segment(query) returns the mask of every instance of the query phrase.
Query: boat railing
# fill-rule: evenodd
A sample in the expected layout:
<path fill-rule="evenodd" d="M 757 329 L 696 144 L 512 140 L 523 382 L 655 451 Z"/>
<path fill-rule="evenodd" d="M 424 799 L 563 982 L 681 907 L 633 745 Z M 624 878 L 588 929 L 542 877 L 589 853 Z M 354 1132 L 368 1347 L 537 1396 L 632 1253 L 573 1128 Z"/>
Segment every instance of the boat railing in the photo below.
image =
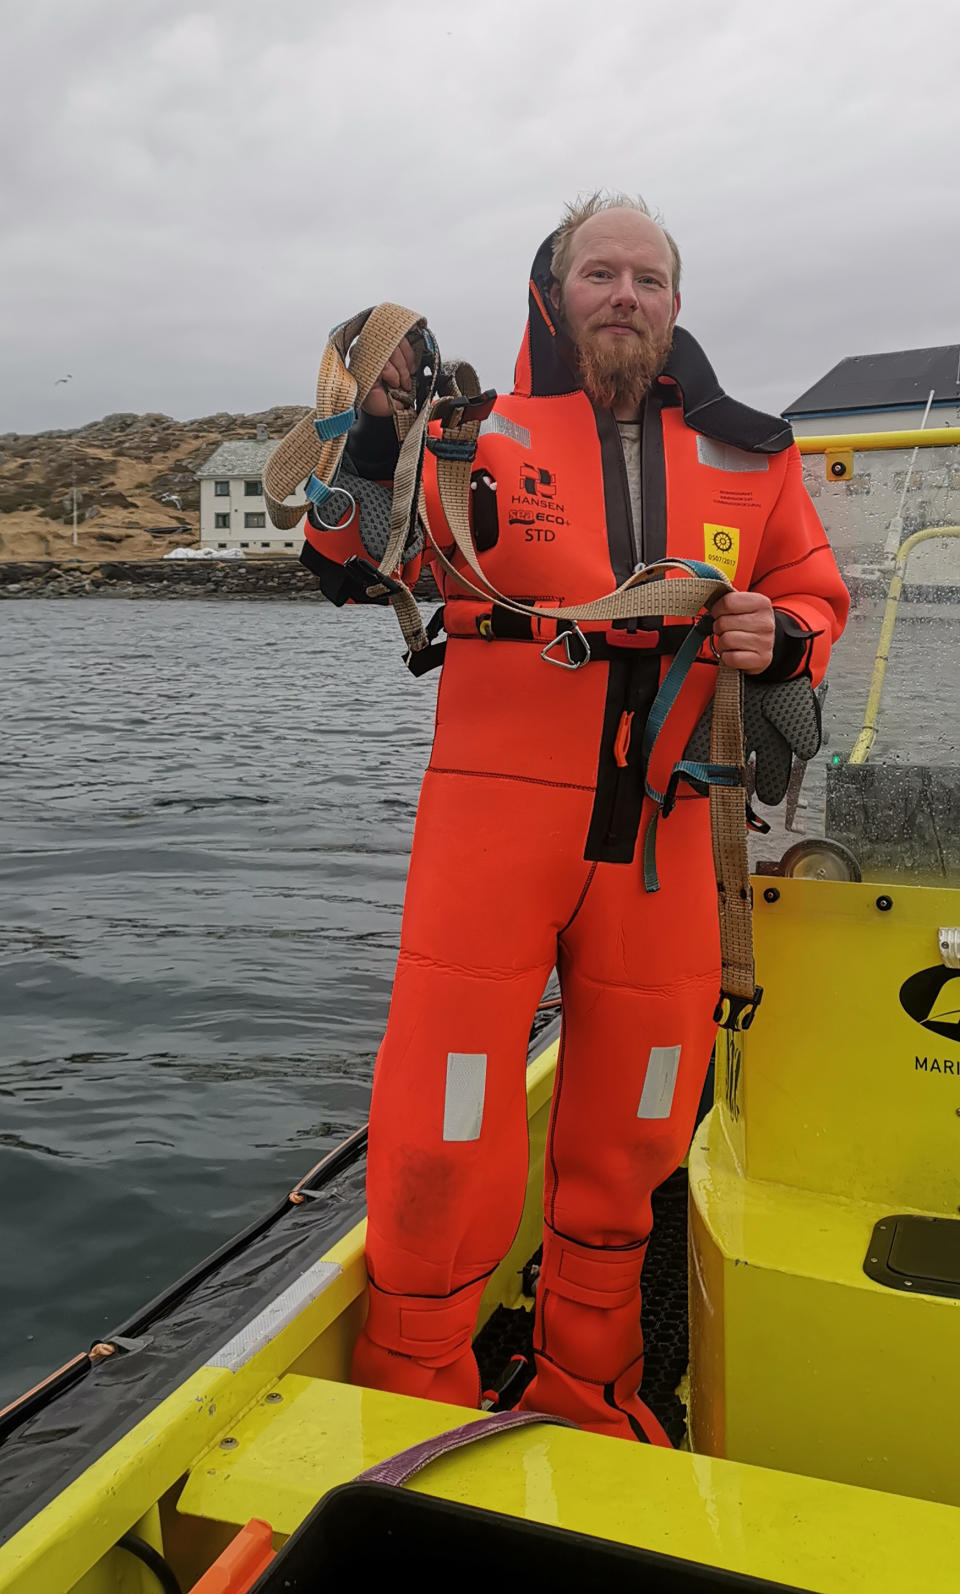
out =
<path fill-rule="evenodd" d="M 880 706 L 888 659 L 909 556 L 916 546 L 931 539 L 960 537 L 960 525 L 925 528 L 909 535 L 900 545 L 895 558 L 893 574 L 890 581 L 870 685 L 863 724 L 848 760 L 852 766 L 865 763 L 877 734 Z"/>

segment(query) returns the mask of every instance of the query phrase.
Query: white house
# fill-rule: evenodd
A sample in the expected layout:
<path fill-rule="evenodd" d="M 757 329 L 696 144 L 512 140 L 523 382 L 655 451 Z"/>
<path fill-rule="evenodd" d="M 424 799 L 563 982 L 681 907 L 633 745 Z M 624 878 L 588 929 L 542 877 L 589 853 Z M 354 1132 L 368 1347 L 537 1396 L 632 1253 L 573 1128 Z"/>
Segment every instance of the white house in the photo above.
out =
<path fill-rule="evenodd" d="M 250 557 L 268 554 L 295 555 L 303 543 L 298 528 L 280 532 L 269 520 L 263 495 L 262 472 L 277 441 L 263 438 L 223 442 L 196 474 L 200 484 L 200 546 L 217 549 L 240 548 Z M 299 491 L 284 500 L 289 503 L 303 502 L 303 493 Z"/>
<path fill-rule="evenodd" d="M 797 436 L 823 436 L 868 432 L 939 428 L 960 426 L 960 344 L 846 357 L 783 411 Z"/>

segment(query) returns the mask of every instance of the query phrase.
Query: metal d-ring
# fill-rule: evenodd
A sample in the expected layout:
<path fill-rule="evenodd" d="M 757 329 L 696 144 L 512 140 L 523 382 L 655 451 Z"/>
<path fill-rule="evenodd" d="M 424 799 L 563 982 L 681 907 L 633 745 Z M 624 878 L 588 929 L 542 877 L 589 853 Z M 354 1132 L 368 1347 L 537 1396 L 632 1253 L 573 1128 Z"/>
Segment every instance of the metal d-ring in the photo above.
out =
<path fill-rule="evenodd" d="M 589 642 L 575 622 L 571 627 L 557 634 L 541 651 L 541 659 L 563 669 L 576 670 L 590 662 L 591 657 Z M 575 659 L 572 655 L 570 645 L 573 638 L 578 639 L 582 652 L 581 656 Z M 562 645 L 566 657 L 562 659 L 552 656 L 552 650 Z"/>
<path fill-rule="evenodd" d="M 336 494 L 341 494 L 349 503 L 351 520 L 356 510 L 356 501 L 352 494 L 344 487 L 338 486 L 331 488 L 329 497 L 323 501 L 326 505 Z M 318 506 L 314 505 L 314 517 L 321 528 L 332 530 L 337 529 L 342 523 L 344 517 L 342 513 L 333 523 L 328 523 L 321 517 Z"/>

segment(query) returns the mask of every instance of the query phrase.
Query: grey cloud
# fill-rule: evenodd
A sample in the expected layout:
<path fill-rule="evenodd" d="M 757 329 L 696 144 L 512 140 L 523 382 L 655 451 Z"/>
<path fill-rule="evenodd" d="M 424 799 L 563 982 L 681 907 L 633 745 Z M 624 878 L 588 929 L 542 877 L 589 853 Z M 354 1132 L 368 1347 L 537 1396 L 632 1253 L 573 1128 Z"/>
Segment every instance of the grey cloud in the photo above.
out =
<path fill-rule="evenodd" d="M 446 353 L 470 356 L 486 383 L 507 386 L 524 322 L 527 265 L 569 196 L 600 185 L 644 191 L 679 239 L 685 260 L 683 322 L 702 340 L 727 387 L 745 400 L 779 409 L 844 354 L 956 340 L 960 217 L 955 174 L 957 13 L 949 0 L 926 4 L 919 33 L 897 0 L 791 8 L 747 0 L 720 8 L 710 0 L 606 11 L 570 0 L 529 4 L 496 0 L 461 11 L 435 0 L 403 4 L 284 0 L 277 4 L 37 0 L 5 18 L 7 73 L 0 122 L 9 154 L 4 173 L 2 430 L 77 424 L 115 409 L 160 409 L 181 416 L 307 400 L 327 327 L 363 304 L 390 296 L 427 313 Z"/>

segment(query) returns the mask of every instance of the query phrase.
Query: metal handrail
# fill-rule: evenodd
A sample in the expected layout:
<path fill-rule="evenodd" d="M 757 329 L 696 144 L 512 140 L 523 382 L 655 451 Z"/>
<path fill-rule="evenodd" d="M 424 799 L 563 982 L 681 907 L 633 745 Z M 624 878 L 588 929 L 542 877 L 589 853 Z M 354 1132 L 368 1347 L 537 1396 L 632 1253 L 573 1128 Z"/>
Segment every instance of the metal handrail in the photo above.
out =
<path fill-rule="evenodd" d="M 899 431 L 841 434 L 825 436 L 798 436 L 794 439 L 801 454 L 814 454 L 830 452 L 841 449 L 860 450 L 877 450 L 960 445 L 960 427 L 943 427 L 926 430 L 919 429 Z"/>
<path fill-rule="evenodd" d="M 893 574 L 890 581 L 863 725 L 848 761 L 852 766 L 865 763 L 877 733 L 880 703 L 888 659 L 907 561 L 911 552 L 921 542 L 941 537 L 960 537 L 960 526 L 924 528 L 908 536 L 899 547 L 896 555 Z"/>

